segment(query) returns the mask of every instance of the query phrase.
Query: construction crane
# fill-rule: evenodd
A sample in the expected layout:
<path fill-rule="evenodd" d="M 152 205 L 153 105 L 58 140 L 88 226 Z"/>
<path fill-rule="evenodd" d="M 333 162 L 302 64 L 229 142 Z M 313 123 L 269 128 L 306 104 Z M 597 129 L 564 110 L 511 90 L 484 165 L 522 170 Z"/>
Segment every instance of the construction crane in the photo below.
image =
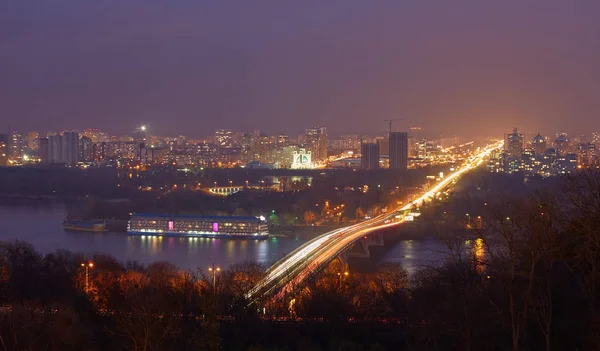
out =
<path fill-rule="evenodd" d="M 398 118 L 396 119 L 387 119 L 383 121 L 388 122 L 389 122 L 389 131 L 391 134 L 392 130 L 392 122 L 395 121 L 400 121 L 405 119 L 402 118 Z"/>

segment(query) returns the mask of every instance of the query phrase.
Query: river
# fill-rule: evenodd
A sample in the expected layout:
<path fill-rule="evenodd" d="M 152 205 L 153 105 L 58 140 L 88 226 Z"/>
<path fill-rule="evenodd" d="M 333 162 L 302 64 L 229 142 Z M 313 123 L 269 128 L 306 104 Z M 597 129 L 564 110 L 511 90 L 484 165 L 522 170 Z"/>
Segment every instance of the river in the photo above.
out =
<path fill-rule="evenodd" d="M 109 254 L 122 262 L 129 260 L 137 261 L 146 265 L 156 261 L 168 261 L 181 269 L 192 270 L 199 268 L 205 269 L 213 264 L 225 268 L 234 264 L 252 261 L 268 264 L 273 263 L 310 239 L 304 236 L 292 237 L 275 237 L 265 240 L 237 240 L 225 239 L 128 236 L 124 233 L 94 233 L 65 231 L 61 225 L 66 214 L 65 207 L 59 203 L 38 205 L 0 206 L 0 241 L 20 240 L 30 243 L 41 253 L 47 253 L 62 249 L 86 254 L 97 253 Z M 401 264 L 411 272 L 423 265 L 439 262 L 445 250 L 445 245 L 431 238 L 421 240 L 402 240 L 386 254 L 384 261 Z"/>

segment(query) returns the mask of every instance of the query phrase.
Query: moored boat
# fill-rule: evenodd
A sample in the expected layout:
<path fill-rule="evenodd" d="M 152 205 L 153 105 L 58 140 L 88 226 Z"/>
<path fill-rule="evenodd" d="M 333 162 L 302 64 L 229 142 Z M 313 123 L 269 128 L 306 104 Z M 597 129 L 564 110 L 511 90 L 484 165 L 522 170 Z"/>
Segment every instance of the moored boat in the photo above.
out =
<path fill-rule="evenodd" d="M 173 216 L 160 214 L 133 214 L 129 222 L 127 233 L 133 235 L 147 235 L 172 236 L 226 238 L 264 239 L 269 236 L 267 223 L 265 217 L 243 216 L 215 216 L 177 215 Z"/>
<path fill-rule="evenodd" d="M 63 224 L 65 230 L 73 231 L 96 232 L 107 232 L 105 221 L 76 220 L 65 220 Z"/>

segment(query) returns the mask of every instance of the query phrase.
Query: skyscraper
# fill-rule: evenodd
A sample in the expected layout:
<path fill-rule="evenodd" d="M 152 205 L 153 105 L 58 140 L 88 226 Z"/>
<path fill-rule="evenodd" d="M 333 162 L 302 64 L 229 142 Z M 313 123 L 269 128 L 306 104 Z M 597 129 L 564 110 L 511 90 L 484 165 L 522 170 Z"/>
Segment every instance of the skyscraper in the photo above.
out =
<path fill-rule="evenodd" d="M 80 161 L 85 162 L 91 162 L 93 159 L 93 143 L 91 138 L 84 136 L 83 135 L 80 139 L 79 144 L 79 150 L 80 154 L 79 157 Z"/>
<path fill-rule="evenodd" d="M 408 167 L 408 136 L 406 132 L 390 132 L 389 137 L 389 165 L 390 169 L 397 169 L 406 170 Z"/>
<path fill-rule="evenodd" d="M 62 137 L 59 135 L 52 135 L 48 137 L 49 148 L 48 149 L 48 163 L 60 163 L 62 162 L 61 141 Z"/>
<path fill-rule="evenodd" d="M 532 147 L 536 155 L 544 155 L 547 147 L 546 139 L 539 133 L 534 137 L 534 138 L 532 142 Z"/>
<path fill-rule="evenodd" d="M 11 134 L 9 142 L 9 146 L 10 150 L 9 154 L 10 158 L 17 159 L 22 157 L 24 152 L 24 137 L 22 133 L 18 131 L 12 131 Z"/>
<path fill-rule="evenodd" d="M 316 127 L 307 129 L 305 133 L 305 144 L 307 149 L 311 151 L 312 155 L 313 161 L 320 161 L 327 158 L 327 147 L 328 143 L 327 128 L 325 127 Z"/>
<path fill-rule="evenodd" d="M 512 157 L 521 157 L 523 149 L 523 143 L 524 141 L 523 134 L 518 132 L 517 128 L 514 128 L 512 133 L 507 135 L 506 138 L 504 148 L 507 156 Z"/>
<path fill-rule="evenodd" d="M 557 151 L 560 155 L 565 155 L 569 150 L 569 141 L 568 137 L 566 133 L 560 133 L 555 140 L 554 144 Z"/>
<path fill-rule="evenodd" d="M 379 168 L 379 158 L 380 154 L 379 145 L 376 143 L 363 143 L 361 146 L 361 165 L 363 169 L 371 170 Z"/>

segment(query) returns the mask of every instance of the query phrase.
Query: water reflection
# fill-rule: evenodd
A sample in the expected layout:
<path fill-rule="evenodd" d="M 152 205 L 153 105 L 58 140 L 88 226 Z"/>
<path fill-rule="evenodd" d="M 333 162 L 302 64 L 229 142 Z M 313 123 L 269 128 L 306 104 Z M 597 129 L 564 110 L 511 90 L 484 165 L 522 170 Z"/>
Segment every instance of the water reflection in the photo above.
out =
<path fill-rule="evenodd" d="M 101 233 L 65 232 L 61 224 L 66 214 L 63 206 L 53 205 L 41 207 L 30 206 L 10 207 L 0 207 L 0 225 L 3 229 L 0 233 L 0 241 L 20 240 L 30 243 L 40 252 L 47 253 L 62 249 L 75 252 L 90 253 L 97 252 L 111 255 L 121 262 L 131 260 L 146 264 L 158 261 L 167 261 L 182 269 L 194 270 L 199 267 L 204 269 L 213 264 L 225 268 L 233 264 L 254 261 L 265 264 L 273 263 L 305 243 L 307 239 L 299 236 L 270 238 L 266 240 L 232 240 L 205 238 L 185 238 L 150 236 L 129 236 L 123 233 Z M 400 241 L 396 247 L 392 249 L 387 259 L 401 263 L 412 270 L 436 260 L 437 254 L 445 249 L 444 245 L 434 240 L 414 240 L 409 241 Z"/>
<path fill-rule="evenodd" d="M 474 242 L 472 246 L 472 251 L 474 259 L 475 257 L 476 263 L 476 269 L 479 274 L 483 273 L 485 269 L 484 261 L 486 254 L 486 252 L 483 239 L 479 238 L 474 241 Z"/>

